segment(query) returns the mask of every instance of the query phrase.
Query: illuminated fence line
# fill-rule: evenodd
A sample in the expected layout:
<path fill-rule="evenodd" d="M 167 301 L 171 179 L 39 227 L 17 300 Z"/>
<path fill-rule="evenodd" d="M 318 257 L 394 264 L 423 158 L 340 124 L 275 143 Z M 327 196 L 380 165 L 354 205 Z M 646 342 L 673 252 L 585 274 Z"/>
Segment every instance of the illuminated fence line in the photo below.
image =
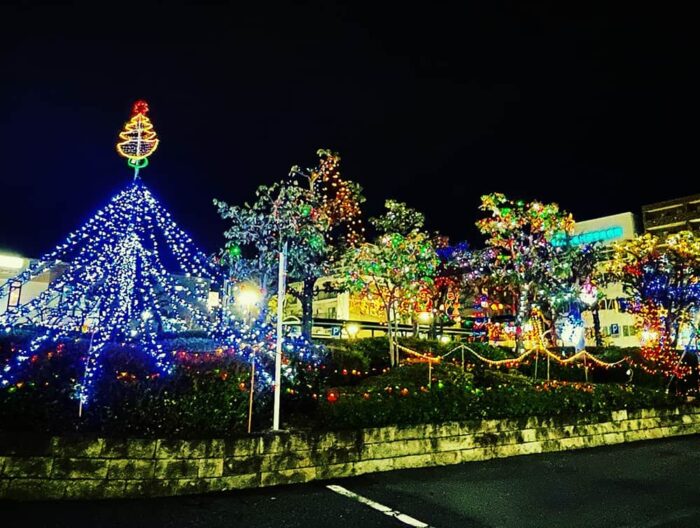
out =
<path fill-rule="evenodd" d="M 630 360 L 626 357 L 614 362 L 606 362 L 583 350 L 567 358 L 563 358 L 543 347 L 537 347 L 527 350 L 518 357 L 498 360 L 493 360 L 485 357 L 466 345 L 462 344 L 459 345 L 442 356 L 431 356 L 408 348 L 395 342 L 395 346 L 400 350 L 414 357 L 433 363 L 439 363 L 444 359 L 459 350 L 464 350 L 468 351 L 481 361 L 491 366 L 514 366 L 519 364 L 533 354 L 543 354 L 561 365 L 568 365 L 580 361 L 590 360 L 593 363 L 601 367 L 608 368 L 615 367 Z"/>

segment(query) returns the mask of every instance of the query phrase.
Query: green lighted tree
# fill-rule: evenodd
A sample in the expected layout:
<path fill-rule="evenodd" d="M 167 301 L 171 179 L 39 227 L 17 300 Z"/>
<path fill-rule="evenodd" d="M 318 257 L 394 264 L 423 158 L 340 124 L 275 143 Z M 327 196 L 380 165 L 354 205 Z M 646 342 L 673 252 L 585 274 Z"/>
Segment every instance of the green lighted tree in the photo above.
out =
<path fill-rule="evenodd" d="M 319 202 L 314 194 L 293 180 L 286 180 L 269 186 L 260 186 L 256 192 L 256 201 L 252 204 L 246 203 L 242 206 L 228 204 L 218 200 L 213 200 L 222 218 L 230 220 L 230 227 L 224 234 L 227 241 L 223 254 L 224 263 L 228 265 L 232 281 L 252 280 L 259 284 L 264 296 L 262 306 L 266 306 L 276 284 L 279 253 L 287 242 L 287 273 L 290 278 L 301 280 L 311 274 L 315 274 L 317 263 L 328 252 L 325 235 L 328 229 L 328 219 L 320 213 Z"/>
<path fill-rule="evenodd" d="M 424 214 L 408 206 L 404 203 L 389 199 L 384 202 L 386 211 L 382 216 L 371 218 L 370 223 L 374 226 L 378 233 L 396 233 L 404 235 L 414 232 L 422 231 L 425 223 L 425 218 Z"/>
<path fill-rule="evenodd" d="M 545 300 L 547 293 L 539 286 L 561 281 L 561 276 L 566 276 L 569 265 L 561 255 L 565 250 L 551 243 L 553 238 L 572 234 L 574 224 L 571 215 L 559 209 L 557 204 L 546 204 L 536 201 L 527 203 L 521 200 L 514 201 L 499 193 L 482 196 L 480 209 L 490 215 L 477 222 L 477 226 L 486 239 L 487 248 L 483 253 L 482 271 L 495 286 L 508 289 L 517 300 L 516 325 L 517 351 L 522 350 L 523 339 L 522 330 L 523 324 L 529 316 L 532 303 L 540 299 Z"/>
<path fill-rule="evenodd" d="M 387 323 L 390 363 L 395 366 L 398 362 L 398 352 L 394 345 L 396 330 L 400 316 L 410 312 L 422 290 L 433 281 L 439 262 L 432 242 L 429 236 L 419 230 L 423 223 L 396 221 L 397 218 L 417 218 L 420 214 L 404 205 L 393 201 L 387 201 L 387 213 L 376 219 L 371 219 L 379 234 L 374 243 L 365 243 L 349 251 L 345 260 L 347 274 L 345 285 L 350 291 L 378 301 L 383 308 Z M 384 229 L 397 229 L 405 232 L 389 232 Z"/>
<path fill-rule="evenodd" d="M 287 292 L 300 300 L 302 309 L 302 333 L 310 338 L 312 324 L 314 288 L 317 279 L 327 273 L 345 251 L 361 242 L 364 236 L 360 205 L 364 201 L 360 186 L 340 176 L 340 155 L 324 149 L 317 151 L 319 160 L 315 168 L 303 169 L 292 167 L 289 178 L 270 186 L 261 186 L 256 192 L 256 200 L 252 205 L 232 206 L 220 201 L 214 201 L 222 218 L 231 220 L 231 226 L 225 233 L 227 244 L 223 255 L 235 281 L 254 280 L 269 297 L 276 282 L 279 253 L 286 242 L 287 248 L 287 272 L 290 282 L 302 282 L 301 290 L 290 288 Z"/>

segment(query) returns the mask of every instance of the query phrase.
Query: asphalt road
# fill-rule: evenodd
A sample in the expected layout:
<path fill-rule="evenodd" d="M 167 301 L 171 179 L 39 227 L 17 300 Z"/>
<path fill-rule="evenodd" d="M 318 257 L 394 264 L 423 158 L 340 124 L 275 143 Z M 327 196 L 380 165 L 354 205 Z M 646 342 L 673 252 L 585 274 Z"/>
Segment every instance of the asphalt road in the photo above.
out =
<path fill-rule="evenodd" d="M 0 527 L 129 527 L 224 527 L 327 528 L 348 526 L 358 528 L 423 526 L 468 528 L 473 527 L 700 527 L 700 435 L 571 452 L 526 456 L 446 467 L 390 472 L 328 482 L 185 498 L 84 502 L 0 503 Z M 365 503 L 352 494 L 368 499 L 372 505 Z M 329 489 L 329 484 L 342 487 L 336 491 Z"/>

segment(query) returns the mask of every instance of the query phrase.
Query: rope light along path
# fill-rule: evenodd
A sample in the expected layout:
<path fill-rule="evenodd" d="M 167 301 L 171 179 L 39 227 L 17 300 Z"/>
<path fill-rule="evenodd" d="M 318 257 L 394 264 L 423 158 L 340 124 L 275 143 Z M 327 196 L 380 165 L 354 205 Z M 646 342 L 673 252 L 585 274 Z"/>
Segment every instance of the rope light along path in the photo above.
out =
<path fill-rule="evenodd" d="M 513 358 L 498 360 L 493 360 L 485 357 L 466 345 L 461 344 L 442 356 L 430 356 L 410 349 L 396 342 L 394 343 L 398 349 L 414 357 L 427 361 L 432 368 L 432 363 L 439 363 L 441 359 L 446 357 L 460 349 L 468 351 L 481 361 L 491 366 L 502 366 L 511 367 L 519 364 L 533 354 L 537 357 L 541 354 L 561 365 L 568 365 L 579 361 L 583 361 L 585 366 L 588 360 L 599 367 L 608 368 L 614 367 L 629 361 L 628 356 L 614 362 L 606 362 L 589 353 L 584 349 L 567 358 L 563 358 L 547 349 L 544 342 L 544 334 L 542 324 L 542 315 L 536 310 L 533 320 L 534 339 L 536 346 L 527 350 L 517 357 Z"/>
<path fill-rule="evenodd" d="M 621 359 L 615 362 L 606 362 L 589 353 L 585 349 L 567 358 L 563 358 L 545 348 L 539 347 L 532 348 L 515 358 L 499 360 L 492 360 L 481 355 L 468 346 L 461 344 L 452 351 L 462 348 L 468 351 L 480 360 L 491 366 L 508 366 L 518 364 L 528 357 L 533 354 L 542 354 L 552 359 L 562 365 L 570 364 L 583 359 L 591 360 L 596 365 L 607 368 L 616 366 L 628 361 L 627 357 Z"/>

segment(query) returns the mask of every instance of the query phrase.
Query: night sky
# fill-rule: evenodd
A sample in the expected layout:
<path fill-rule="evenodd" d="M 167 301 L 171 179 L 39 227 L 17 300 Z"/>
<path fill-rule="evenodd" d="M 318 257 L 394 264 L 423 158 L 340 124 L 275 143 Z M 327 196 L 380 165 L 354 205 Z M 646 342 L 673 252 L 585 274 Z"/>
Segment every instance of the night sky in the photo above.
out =
<path fill-rule="evenodd" d="M 292 164 L 313 165 L 318 147 L 341 152 L 343 175 L 365 187 L 367 214 L 378 214 L 386 197 L 402 200 L 426 213 L 430 228 L 481 245 L 474 226 L 480 194 L 497 191 L 520 198 L 556 201 L 580 220 L 626 211 L 638 212 L 642 204 L 698 192 L 696 158 L 697 128 L 689 112 L 697 98 L 697 84 L 689 81 L 697 69 L 697 55 L 690 41 L 692 17 L 661 2 L 646 10 L 632 3 L 614 12 L 582 2 L 504 3 L 493 0 L 440 8 L 432 2 L 400 3 L 379 8 L 304 2 L 284 7 L 261 2 L 245 9 L 224 5 L 140 8 L 126 2 L 108 13 L 73 7 L 0 6 L 0 247 L 35 257 L 53 247 L 129 181 L 132 174 L 113 146 L 135 98 L 146 98 L 161 144 L 143 175 L 147 184 L 205 251 L 214 252 L 223 242 L 224 221 L 219 220 L 211 203 L 214 196 L 237 204 L 251 199 L 257 185 L 284 178 Z"/>

